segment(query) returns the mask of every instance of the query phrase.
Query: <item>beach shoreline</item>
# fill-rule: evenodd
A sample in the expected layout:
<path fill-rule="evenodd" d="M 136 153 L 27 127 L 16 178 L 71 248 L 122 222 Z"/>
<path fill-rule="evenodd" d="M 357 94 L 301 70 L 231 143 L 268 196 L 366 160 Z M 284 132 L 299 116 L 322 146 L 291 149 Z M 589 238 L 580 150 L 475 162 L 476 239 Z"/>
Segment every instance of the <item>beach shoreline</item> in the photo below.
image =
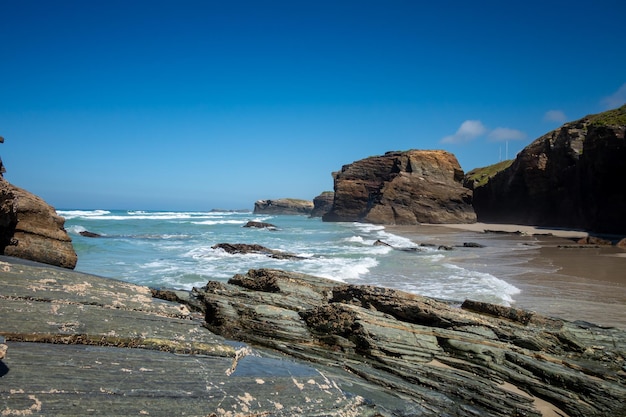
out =
<path fill-rule="evenodd" d="M 579 239 L 588 236 L 587 232 L 575 230 L 541 228 L 522 225 L 475 223 L 471 224 L 425 224 L 413 226 L 386 226 L 388 231 L 419 243 L 427 235 L 438 244 L 474 239 L 484 245 L 496 244 L 493 239 L 514 239 L 531 249 L 510 256 L 521 258 L 516 266 L 517 273 L 500 278 L 520 289 L 520 293 L 514 296 L 512 306 L 571 321 L 583 321 L 609 327 L 626 328 L 626 256 L 626 250 L 607 245 L 580 245 L 575 242 Z M 516 263 L 515 259 L 480 259 L 485 270 L 492 270 L 497 262 Z"/>

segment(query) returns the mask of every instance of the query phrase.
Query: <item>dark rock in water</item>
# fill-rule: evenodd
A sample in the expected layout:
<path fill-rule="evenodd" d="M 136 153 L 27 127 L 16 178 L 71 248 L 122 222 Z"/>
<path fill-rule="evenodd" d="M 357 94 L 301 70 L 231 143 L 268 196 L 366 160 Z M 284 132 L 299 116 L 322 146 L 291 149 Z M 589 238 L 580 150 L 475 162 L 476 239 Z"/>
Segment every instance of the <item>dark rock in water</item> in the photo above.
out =
<path fill-rule="evenodd" d="M 313 199 L 313 203 L 314 207 L 310 214 L 310 217 L 321 217 L 327 213 L 332 209 L 334 198 L 334 192 L 329 191 L 325 191 Z"/>
<path fill-rule="evenodd" d="M 454 250 L 454 248 L 450 246 L 446 245 L 440 245 L 439 247 L 438 245 L 438 250 L 442 250 L 449 251 Z"/>
<path fill-rule="evenodd" d="M 212 249 L 221 249 L 231 254 L 261 254 L 277 259 L 305 259 L 297 255 L 270 249 L 258 244 L 242 244 L 220 243 L 212 246 Z"/>
<path fill-rule="evenodd" d="M 388 152 L 384 155 L 367 158 L 342 167 L 341 171 L 334 173 L 334 202 L 331 210 L 323 216 L 323 221 L 359 221 L 380 224 L 459 223 L 475 223 L 476 217 L 472 204 L 472 191 L 464 187 L 461 182 L 464 176 L 463 172 L 456 158 L 450 153 L 443 151 L 410 150 L 405 152 Z"/>
<path fill-rule="evenodd" d="M 88 231 L 80 231 L 79 233 L 81 236 L 93 238 L 99 238 L 103 236 L 100 234 Z"/>
<path fill-rule="evenodd" d="M 268 200 L 259 200 L 255 202 L 253 214 L 294 215 L 310 215 L 311 212 L 314 206 L 312 201 L 288 198 L 282 198 L 284 199 Z"/>
<path fill-rule="evenodd" d="M 375 241 L 373 245 L 376 246 L 386 246 L 392 248 L 392 249 L 407 252 L 418 252 L 421 250 L 417 247 L 397 247 L 387 243 L 379 239 Z"/>
<path fill-rule="evenodd" d="M 352 375 L 347 391 L 356 390 L 371 404 L 376 415 L 391 416 L 541 416 L 532 399 L 544 400 L 556 414 L 574 416 L 596 416 L 623 415 L 626 410 L 626 376 L 623 371 L 626 355 L 626 334 L 623 330 L 583 326 L 517 309 L 477 302 L 467 301 L 459 308 L 428 298 L 380 287 L 349 285 L 307 275 L 276 270 L 261 269 L 238 275 L 227 283 L 210 282 L 206 287 L 194 289 L 195 297 L 204 304 L 206 324 L 214 332 L 246 342 L 275 349 L 292 357 L 310 361 L 323 369 L 344 369 Z M 366 394 L 360 390 L 369 386 Z"/>
<path fill-rule="evenodd" d="M 25 190 L 14 186 L 0 176 L 0 253 L 5 255 L 44 263 L 69 269 L 73 269 L 77 262 L 77 256 L 72 245 L 71 239 L 64 228 L 65 219 L 57 215 L 56 210 L 40 198 Z"/>
<path fill-rule="evenodd" d="M 276 226 L 270 223 L 261 222 L 253 221 L 249 221 L 242 227 L 249 228 L 256 228 L 277 229 Z"/>
<path fill-rule="evenodd" d="M 486 246 L 484 245 L 479 243 L 473 242 L 464 242 L 463 245 L 463 247 L 470 248 L 483 248 Z"/>

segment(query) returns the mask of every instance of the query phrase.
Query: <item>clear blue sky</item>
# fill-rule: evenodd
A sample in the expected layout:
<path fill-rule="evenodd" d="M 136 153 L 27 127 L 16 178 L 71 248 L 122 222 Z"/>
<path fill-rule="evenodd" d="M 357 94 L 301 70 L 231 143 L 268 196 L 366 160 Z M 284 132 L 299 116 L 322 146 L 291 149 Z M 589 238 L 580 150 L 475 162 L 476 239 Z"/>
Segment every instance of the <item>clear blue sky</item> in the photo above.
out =
<path fill-rule="evenodd" d="M 0 135 L 6 139 L 0 150 L 9 181 L 38 195 L 57 208 L 98 208 L 207 210 L 213 208 L 252 208 L 256 199 L 288 197 L 310 199 L 333 186 L 331 173 L 354 161 L 391 150 L 444 149 L 455 154 L 465 172 L 513 156 L 534 139 L 568 121 L 626 103 L 626 1 L 488 1 L 278 1 L 0 0 Z"/>

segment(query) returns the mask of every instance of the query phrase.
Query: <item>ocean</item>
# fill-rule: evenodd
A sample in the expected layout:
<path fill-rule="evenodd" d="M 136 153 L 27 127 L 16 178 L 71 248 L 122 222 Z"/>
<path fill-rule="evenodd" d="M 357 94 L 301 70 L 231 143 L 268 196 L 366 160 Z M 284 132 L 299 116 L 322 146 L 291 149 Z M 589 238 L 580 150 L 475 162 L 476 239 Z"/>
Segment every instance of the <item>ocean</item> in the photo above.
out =
<path fill-rule="evenodd" d="M 360 223 L 330 223 L 305 216 L 277 215 L 259 215 L 248 212 L 211 211 L 201 212 L 100 210 L 56 210 L 66 220 L 65 227 L 71 237 L 78 256 L 77 271 L 118 279 L 155 288 L 189 289 L 202 286 L 211 280 L 226 281 L 234 275 L 256 268 L 274 268 L 305 273 L 328 278 L 339 282 L 385 286 L 435 298 L 461 302 L 470 299 L 506 305 L 512 305 L 520 290 L 510 283 L 512 277 L 529 270 L 527 262 L 537 249 L 526 240 L 517 240 L 513 237 L 487 238 L 475 233 L 429 233 L 412 240 L 389 231 L 384 226 Z M 257 254 L 230 254 L 212 247 L 219 243 L 239 243 L 256 244 L 303 257 L 296 260 L 280 260 Z M 267 222 L 276 226 L 275 230 L 242 227 L 249 221 Z M 86 237 L 81 235 L 82 230 L 97 233 L 102 237 Z M 465 242 L 479 243 L 485 247 L 462 247 Z M 378 239 L 390 245 L 373 245 Z M 439 249 L 440 245 L 451 246 L 452 250 Z"/>

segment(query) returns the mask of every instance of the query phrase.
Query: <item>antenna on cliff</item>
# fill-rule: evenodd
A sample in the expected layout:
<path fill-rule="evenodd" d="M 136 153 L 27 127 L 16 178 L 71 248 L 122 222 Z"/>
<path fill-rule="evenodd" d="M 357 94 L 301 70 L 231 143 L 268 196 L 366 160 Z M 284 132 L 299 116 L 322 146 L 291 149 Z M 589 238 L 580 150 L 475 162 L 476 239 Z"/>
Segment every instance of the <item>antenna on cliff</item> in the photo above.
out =
<path fill-rule="evenodd" d="M 506 145 L 505 150 L 506 148 L 505 155 L 505 159 L 508 160 L 508 139 L 505 143 L 505 147 Z"/>

